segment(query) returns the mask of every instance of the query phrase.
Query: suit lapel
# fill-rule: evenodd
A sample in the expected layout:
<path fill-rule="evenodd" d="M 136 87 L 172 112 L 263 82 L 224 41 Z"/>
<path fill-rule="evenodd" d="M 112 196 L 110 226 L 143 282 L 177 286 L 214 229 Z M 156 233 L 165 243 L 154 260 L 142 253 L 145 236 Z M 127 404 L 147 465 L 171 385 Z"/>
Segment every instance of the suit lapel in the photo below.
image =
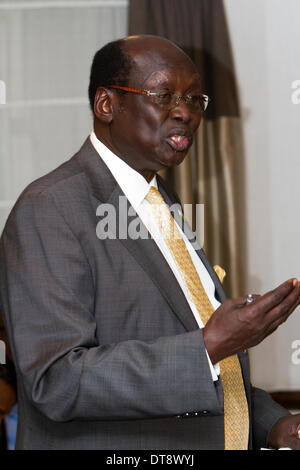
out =
<path fill-rule="evenodd" d="M 119 238 L 119 240 L 146 272 L 169 304 L 172 309 L 185 328 L 189 331 L 197 329 L 198 325 L 183 293 L 171 269 L 154 241 L 150 235 L 147 239 L 139 238 L 135 240 L 128 237 L 124 239 Z M 120 196 L 126 197 L 109 170 L 96 151 L 88 139 L 75 157 L 90 182 L 94 196 L 102 203 L 111 204 L 116 208 L 116 226 L 119 227 L 119 206 Z M 127 234 L 130 221 L 130 217 L 127 217 Z M 127 215 L 130 205 L 127 199 Z M 144 227 L 141 219 L 139 224 Z"/>
<path fill-rule="evenodd" d="M 197 250 L 197 253 L 200 258 L 205 266 L 211 277 L 215 285 L 216 291 L 216 296 L 217 300 L 221 303 L 225 301 L 226 299 L 226 295 L 218 277 L 215 271 L 211 265 L 204 252 L 203 249 L 199 249 L 201 250 Z"/>
<path fill-rule="evenodd" d="M 197 323 L 185 297 L 172 271 L 156 244 L 151 238 L 149 233 L 148 239 L 139 238 L 135 240 L 128 238 L 119 240 L 148 274 L 167 301 L 176 315 L 188 331 L 198 328 Z M 88 138 L 83 145 L 79 152 L 75 156 L 80 166 L 87 176 L 91 186 L 94 195 L 99 201 L 111 204 L 116 208 L 117 228 L 119 225 L 119 196 L 125 196 L 108 168 L 101 159 Z M 213 280 L 216 287 L 216 294 L 221 303 L 226 297 L 224 291 L 214 270 L 207 259 L 202 249 L 196 246 L 196 251 Z M 158 186 L 167 204 L 170 205 L 180 201 L 172 198 L 165 182 L 158 175 Z M 188 238 L 192 239 L 192 232 L 188 224 L 184 224 L 184 230 Z M 174 217 L 179 224 L 181 216 L 175 212 Z M 129 201 L 125 198 L 127 202 L 127 214 L 130 206 Z M 127 234 L 130 221 L 127 217 Z M 141 226 L 143 226 L 141 219 L 140 221 Z"/>
<path fill-rule="evenodd" d="M 119 240 L 148 274 L 152 280 L 156 285 L 171 307 L 174 312 L 187 330 L 192 330 L 198 327 L 190 308 L 182 291 L 171 269 L 154 241 L 149 234 L 149 238 L 145 239 L 139 238 L 135 240 L 128 238 Z M 120 190 L 116 190 L 108 202 L 111 203 L 117 207 L 119 195 L 123 194 Z M 119 215 L 117 209 L 117 226 Z M 142 221 L 139 219 L 140 224 L 143 225 Z M 128 202 L 128 208 L 131 206 Z"/>

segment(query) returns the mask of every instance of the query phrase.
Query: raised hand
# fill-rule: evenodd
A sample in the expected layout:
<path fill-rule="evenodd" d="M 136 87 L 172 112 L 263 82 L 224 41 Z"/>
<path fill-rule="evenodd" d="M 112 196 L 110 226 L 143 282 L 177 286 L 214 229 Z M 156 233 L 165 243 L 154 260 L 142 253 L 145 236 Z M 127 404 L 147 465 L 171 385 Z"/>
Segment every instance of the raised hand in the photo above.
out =
<path fill-rule="evenodd" d="M 203 331 L 203 336 L 207 351 L 212 362 L 214 364 L 231 355 L 259 344 L 263 339 L 272 333 L 284 322 L 300 303 L 300 283 L 295 279 L 290 279 L 274 289 L 261 296 L 255 296 L 254 302 L 250 304 L 246 304 L 246 297 L 235 299 L 228 299 L 216 310 L 207 323 Z"/>

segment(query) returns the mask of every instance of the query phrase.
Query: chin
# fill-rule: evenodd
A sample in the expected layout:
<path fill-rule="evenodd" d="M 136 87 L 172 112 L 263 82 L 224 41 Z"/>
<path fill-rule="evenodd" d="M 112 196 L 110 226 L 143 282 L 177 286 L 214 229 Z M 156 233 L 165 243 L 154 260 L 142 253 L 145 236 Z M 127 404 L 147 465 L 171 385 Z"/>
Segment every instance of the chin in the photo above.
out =
<path fill-rule="evenodd" d="M 167 160 L 165 159 L 164 161 L 166 166 L 168 167 L 177 166 L 181 164 L 185 158 L 187 154 L 187 151 L 181 151 L 183 152 L 177 151 L 179 152 L 172 152 L 172 155 Z"/>
<path fill-rule="evenodd" d="M 180 165 L 183 161 L 187 155 L 189 148 L 181 151 L 176 151 L 172 149 L 168 146 L 168 148 L 165 148 L 162 152 L 161 148 L 159 153 L 153 154 L 153 159 L 154 157 L 159 166 L 156 170 L 157 171 L 158 171 Z"/>

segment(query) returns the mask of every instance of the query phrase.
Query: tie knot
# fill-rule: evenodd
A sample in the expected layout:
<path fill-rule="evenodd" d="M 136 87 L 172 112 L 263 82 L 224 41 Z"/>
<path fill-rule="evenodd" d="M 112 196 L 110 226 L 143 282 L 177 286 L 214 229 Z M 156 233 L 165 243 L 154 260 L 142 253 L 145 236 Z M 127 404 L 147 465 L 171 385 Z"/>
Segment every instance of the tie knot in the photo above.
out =
<path fill-rule="evenodd" d="M 165 202 L 160 192 L 153 186 L 151 186 L 148 193 L 145 198 L 147 200 L 152 204 L 165 204 Z"/>

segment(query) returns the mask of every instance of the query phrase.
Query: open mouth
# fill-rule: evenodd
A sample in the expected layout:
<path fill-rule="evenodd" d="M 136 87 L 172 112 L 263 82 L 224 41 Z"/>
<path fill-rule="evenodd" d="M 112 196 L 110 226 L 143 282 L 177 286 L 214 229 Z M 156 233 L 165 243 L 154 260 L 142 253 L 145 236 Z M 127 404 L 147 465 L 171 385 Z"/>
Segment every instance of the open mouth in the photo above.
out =
<path fill-rule="evenodd" d="M 173 150 L 178 151 L 184 151 L 189 147 L 190 143 L 190 138 L 185 135 L 173 134 L 166 139 L 167 143 L 171 146 Z"/>

